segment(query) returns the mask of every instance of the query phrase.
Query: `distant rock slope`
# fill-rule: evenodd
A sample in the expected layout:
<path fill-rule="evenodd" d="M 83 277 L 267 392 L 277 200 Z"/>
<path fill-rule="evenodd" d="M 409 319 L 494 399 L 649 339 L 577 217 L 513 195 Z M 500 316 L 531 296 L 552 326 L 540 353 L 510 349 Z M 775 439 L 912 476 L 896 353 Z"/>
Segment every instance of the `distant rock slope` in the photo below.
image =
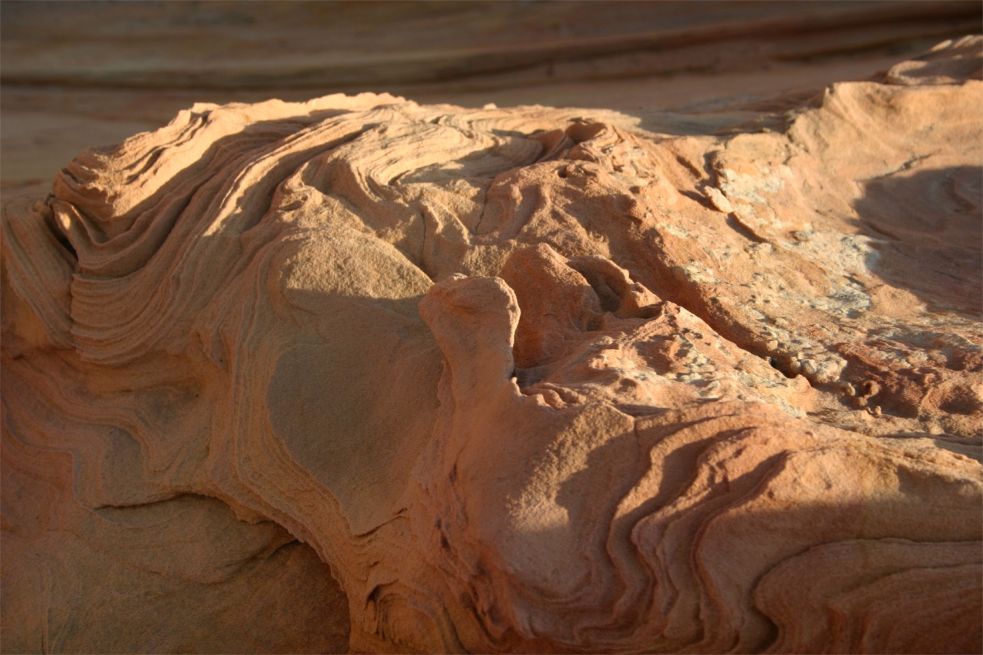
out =
<path fill-rule="evenodd" d="M 535 107 L 475 110 L 417 104 L 387 95 L 329 96 L 303 103 L 193 106 L 162 129 L 77 158 L 59 175 L 47 200 L 8 206 L 3 221 L 3 646 L 6 651 L 364 651 L 978 652 L 981 645 L 981 259 L 983 132 L 979 38 L 943 43 L 922 61 L 900 63 L 879 81 L 843 83 L 788 113 L 759 115 L 724 131 L 686 137 L 616 112 Z"/>

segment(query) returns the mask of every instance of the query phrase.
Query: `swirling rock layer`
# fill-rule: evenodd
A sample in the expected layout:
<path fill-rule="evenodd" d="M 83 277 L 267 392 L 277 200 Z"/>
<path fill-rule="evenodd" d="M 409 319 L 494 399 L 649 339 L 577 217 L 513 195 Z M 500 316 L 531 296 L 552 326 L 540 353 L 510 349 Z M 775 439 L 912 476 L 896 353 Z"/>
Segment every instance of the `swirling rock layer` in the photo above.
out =
<path fill-rule="evenodd" d="M 981 646 L 981 233 L 980 40 L 964 38 L 867 82 L 841 83 L 787 113 L 721 118 L 714 133 L 681 137 L 617 112 L 526 107 L 507 110 L 425 106 L 387 95 L 329 96 L 303 103 L 193 106 L 161 129 L 77 158 L 60 173 L 47 200 L 10 206 L 3 220 L 3 646 L 9 650 L 299 650 L 777 652 L 973 652 Z"/>

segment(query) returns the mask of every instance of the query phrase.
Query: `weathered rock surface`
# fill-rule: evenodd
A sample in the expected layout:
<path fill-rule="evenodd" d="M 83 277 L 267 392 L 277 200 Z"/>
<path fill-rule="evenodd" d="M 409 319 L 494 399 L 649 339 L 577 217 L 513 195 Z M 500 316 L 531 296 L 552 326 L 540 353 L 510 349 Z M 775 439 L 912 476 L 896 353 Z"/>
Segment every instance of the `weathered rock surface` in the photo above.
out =
<path fill-rule="evenodd" d="M 690 2 L 587 1 L 434 3 L 379 2 L 209 2 L 84 3 L 80 2 L 0 2 L 0 137 L 0 191 L 6 196 L 37 184 L 49 187 L 52 176 L 82 149 L 120 141 L 137 132 L 157 129 L 194 102 L 255 102 L 273 98 L 303 100 L 330 92 L 388 91 L 424 104 L 450 103 L 467 107 L 527 105 L 594 107 L 646 114 L 669 112 L 681 114 L 674 130 L 701 129 L 694 112 L 737 110 L 754 101 L 797 92 L 812 92 L 834 82 L 863 79 L 899 61 L 919 55 L 941 40 L 977 31 L 983 20 L 983 6 L 970 0 L 925 1 L 917 0 L 822 0 L 814 2 L 748 2 L 741 0 Z"/>
<path fill-rule="evenodd" d="M 5 650 L 343 650 L 502 651 L 977 652 L 981 645 L 981 257 L 983 133 L 979 38 L 944 43 L 923 60 L 899 64 L 876 81 L 837 84 L 797 106 L 731 116 L 708 135 L 688 135 L 614 111 L 535 108 L 467 110 L 379 95 L 329 96 L 303 103 L 196 105 L 162 129 L 78 157 L 58 176 L 48 199 L 8 207 L 3 220 L 3 637 Z"/>

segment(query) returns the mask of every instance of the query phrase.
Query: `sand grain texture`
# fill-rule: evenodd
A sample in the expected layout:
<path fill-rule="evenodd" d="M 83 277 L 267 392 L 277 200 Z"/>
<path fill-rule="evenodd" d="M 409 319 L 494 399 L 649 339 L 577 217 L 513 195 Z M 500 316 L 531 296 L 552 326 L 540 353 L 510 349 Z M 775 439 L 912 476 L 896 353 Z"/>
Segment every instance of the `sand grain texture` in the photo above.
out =
<path fill-rule="evenodd" d="M 3 638 L 5 651 L 329 651 L 978 652 L 981 642 L 981 181 L 983 138 L 980 38 L 944 42 L 924 58 L 899 64 L 872 81 L 833 84 L 818 96 L 688 136 L 611 110 L 427 106 L 385 94 L 331 95 L 304 103 L 196 104 L 162 128 L 77 157 L 57 177 L 49 197 L 9 204 L 3 218 Z"/>

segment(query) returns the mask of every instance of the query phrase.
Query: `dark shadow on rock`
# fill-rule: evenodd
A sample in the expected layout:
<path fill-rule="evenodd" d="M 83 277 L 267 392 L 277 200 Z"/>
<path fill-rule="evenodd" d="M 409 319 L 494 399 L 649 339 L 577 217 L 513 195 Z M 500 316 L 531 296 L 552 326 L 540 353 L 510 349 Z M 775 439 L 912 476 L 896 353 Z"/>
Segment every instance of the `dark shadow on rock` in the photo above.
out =
<path fill-rule="evenodd" d="M 890 285 L 911 291 L 933 309 L 958 312 L 978 318 L 983 308 L 983 252 L 983 168 L 969 166 L 920 171 L 911 175 L 895 174 L 866 181 L 863 197 L 854 204 L 864 234 L 876 240 L 876 255 L 868 260 L 869 269 Z"/>
<path fill-rule="evenodd" d="M 706 136 L 735 134 L 745 131 L 760 131 L 766 128 L 779 129 L 785 124 L 780 114 L 772 114 L 754 110 L 733 109 L 729 108 L 708 108 L 702 112 L 698 110 L 685 112 L 650 110 L 638 110 L 625 112 L 638 118 L 638 128 L 656 134 L 676 136 Z"/>

